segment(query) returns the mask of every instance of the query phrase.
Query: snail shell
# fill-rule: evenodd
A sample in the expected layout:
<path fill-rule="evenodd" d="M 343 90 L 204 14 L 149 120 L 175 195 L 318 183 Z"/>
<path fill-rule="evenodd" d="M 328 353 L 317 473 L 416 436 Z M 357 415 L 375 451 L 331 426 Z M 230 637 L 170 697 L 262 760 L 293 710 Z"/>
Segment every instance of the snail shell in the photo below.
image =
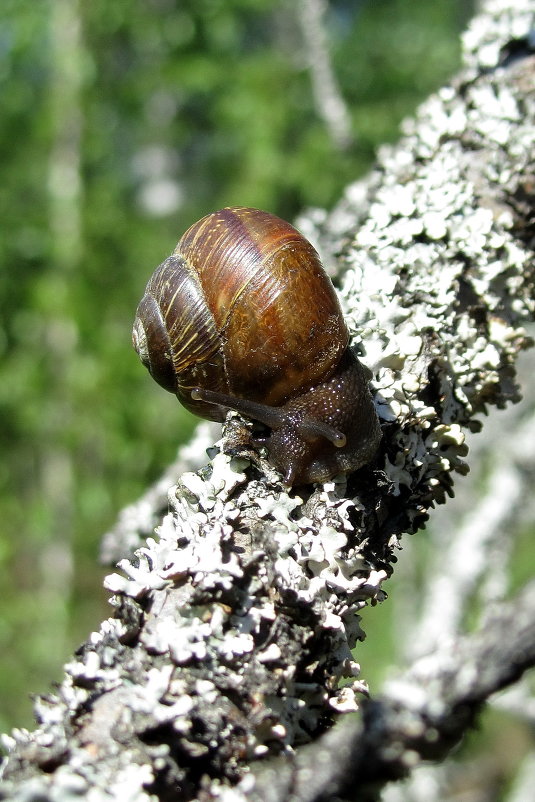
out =
<path fill-rule="evenodd" d="M 232 408 L 272 429 L 265 441 L 271 462 L 282 472 L 288 484 L 325 480 L 340 472 L 352 471 L 373 457 L 381 435 L 368 386 L 370 374 L 349 349 L 349 336 L 334 289 L 312 245 L 291 225 L 269 213 L 250 208 L 237 207 L 220 210 L 203 218 L 186 231 L 173 253 L 153 273 L 136 314 L 133 335 L 134 347 L 156 381 L 175 395 L 191 411 L 207 419 L 224 420 L 227 411 Z"/>

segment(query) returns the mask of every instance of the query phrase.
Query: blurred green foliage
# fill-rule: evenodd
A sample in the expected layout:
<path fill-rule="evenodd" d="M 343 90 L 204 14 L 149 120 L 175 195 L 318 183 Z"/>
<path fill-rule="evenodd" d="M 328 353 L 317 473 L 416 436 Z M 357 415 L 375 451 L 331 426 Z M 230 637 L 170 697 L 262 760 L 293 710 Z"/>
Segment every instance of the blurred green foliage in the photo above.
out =
<path fill-rule="evenodd" d="M 73 647 L 108 613 L 97 560 L 99 539 L 123 505 L 135 499 L 174 455 L 179 442 L 188 437 L 195 421 L 149 379 L 130 346 L 133 313 L 151 271 L 172 249 L 181 232 L 197 218 L 226 204 L 258 205 L 290 219 L 304 206 L 334 204 L 345 185 L 368 169 L 377 145 L 396 138 L 400 120 L 458 68 L 458 36 L 471 10 L 463 0 L 437 4 L 431 0 L 331 0 L 325 19 L 333 68 L 351 115 L 354 143 L 344 150 L 335 147 L 315 107 L 308 63 L 298 19 L 299 3 L 280 0 L 91 0 L 3 0 L 0 9 L 0 141 L 2 172 L 0 191 L 0 588 L 0 730 L 31 724 L 29 691 L 44 692 Z"/>

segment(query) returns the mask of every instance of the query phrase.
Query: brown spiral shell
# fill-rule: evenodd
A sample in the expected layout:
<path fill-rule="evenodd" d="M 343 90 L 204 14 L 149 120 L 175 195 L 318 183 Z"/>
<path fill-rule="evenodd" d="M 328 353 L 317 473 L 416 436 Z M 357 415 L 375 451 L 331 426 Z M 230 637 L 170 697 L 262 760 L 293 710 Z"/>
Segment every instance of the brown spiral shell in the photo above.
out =
<path fill-rule="evenodd" d="M 335 291 L 323 269 L 317 253 L 307 240 L 288 223 L 269 213 L 245 207 L 232 207 L 208 215 L 190 227 L 181 238 L 174 252 L 158 267 L 149 281 L 136 313 L 133 340 L 140 357 L 158 383 L 175 394 L 188 409 L 205 418 L 223 420 L 229 405 L 192 399 L 192 389 L 198 388 L 273 407 L 280 408 L 330 380 L 341 363 L 360 366 L 360 382 L 367 386 L 367 373 L 353 356 L 347 358 L 349 336 Z M 368 406 L 372 403 L 366 388 L 365 396 Z"/>

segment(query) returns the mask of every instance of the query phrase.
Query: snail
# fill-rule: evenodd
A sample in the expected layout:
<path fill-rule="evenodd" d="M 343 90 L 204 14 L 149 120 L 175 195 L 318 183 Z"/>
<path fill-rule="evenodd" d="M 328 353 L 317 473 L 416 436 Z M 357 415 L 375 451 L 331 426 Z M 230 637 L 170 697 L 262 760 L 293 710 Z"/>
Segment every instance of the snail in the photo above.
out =
<path fill-rule="evenodd" d="M 372 460 L 382 435 L 368 385 L 372 373 L 361 364 L 349 346 L 349 335 L 333 285 L 325 273 L 314 247 L 291 225 L 272 214 L 252 208 L 234 207 L 211 213 L 187 229 L 173 253 L 153 272 L 137 310 L 133 332 L 133 346 L 157 383 L 175 395 L 186 408 L 204 418 L 222 421 L 230 409 L 266 426 L 270 431 L 257 440 L 267 447 L 269 462 L 282 474 L 287 485 L 326 481 L 338 474 L 353 471 Z"/>

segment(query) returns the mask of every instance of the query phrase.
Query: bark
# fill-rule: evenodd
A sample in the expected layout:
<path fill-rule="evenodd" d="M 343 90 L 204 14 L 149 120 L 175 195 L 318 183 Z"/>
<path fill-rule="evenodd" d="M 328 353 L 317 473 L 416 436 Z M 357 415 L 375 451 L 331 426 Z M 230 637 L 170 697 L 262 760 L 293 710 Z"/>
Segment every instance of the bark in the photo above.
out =
<path fill-rule="evenodd" d="M 381 787 L 389 781 L 401 779 L 409 773 L 416 760 L 423 759 L 436 761 L 444 758 L 452 747 L 458 742 L 489 696 L 517 679 L 535 661 L 535 581 L 514 599 L 495 610 L 479 633 L 459 639 L 454 649 L 438 650 L 430 657 L 417 661 L 408 672 L 387 686 L 381 698 L 364 702 L 361 717 L 348 717 L 313 744 L 303 747 L 292 760 L 277 759 L 255 771 L 254 784 L 247 778 L 252 788 L 249 799 L 276 802 L 291 798 L 293 802 L 324 802 L 333 799 L 375 800 Z"/>
<path fill-rule="evenodd" d="M 168 493 L 169 510 L 156 532 L 107 579 L 117 613 L 92 634 L 71 661 L 56 694 L 36 702 L 39 729 L 4 738 L 11 752 L 4 766 L 0 799 L 155 799 L 374 799 L 381 784 L 401 776 L 419 759 L 442 757 L 470 724 L 481 704 L 497 689 L 516 680 L 534 662 L 533 587 L 520 594 L 517 606 L 504 604 L 492 623 L 451 650 L 437 649 L 431 662 L 418 663 L 380 698 L 369 702 L 352 651 L 363 635 L 357 611 L 384 598 L 382 583 L 392 572 L 401 535 L 421 528 L 432 508 L 452 494 L 454 474 L 467 472 L 464 432 L 479 430 L 481 413 L 519 399 L 513 366 L 519 351 L 531 343 L 522 326 L 533 317 L 533 204 L 535 185 L 533 154 L 535 59 L 529 35 L 535 5 L 532 0 L 494 0 L 465 34 L 465 71 L 425 104 L 396 147 L 385 149 L 369 179 L 352 186 L 332 214 L 315 213 L 300 225 L 305 234 L 313 233 L 327 264 L 335 268 L 355 347 L 372 370 L 375 399 L 383 427 L 383 441 L 375 461 L 347 479 L 288 492 L 259 454 L 236 448 L 245 424 L 232 414 L 209 464 L 196 473 L 184 473 Z M 131 543 L 147 523 L 130 518 Z M 114 551 L 114 533 L 108 535 L 108 554 Z"/>

